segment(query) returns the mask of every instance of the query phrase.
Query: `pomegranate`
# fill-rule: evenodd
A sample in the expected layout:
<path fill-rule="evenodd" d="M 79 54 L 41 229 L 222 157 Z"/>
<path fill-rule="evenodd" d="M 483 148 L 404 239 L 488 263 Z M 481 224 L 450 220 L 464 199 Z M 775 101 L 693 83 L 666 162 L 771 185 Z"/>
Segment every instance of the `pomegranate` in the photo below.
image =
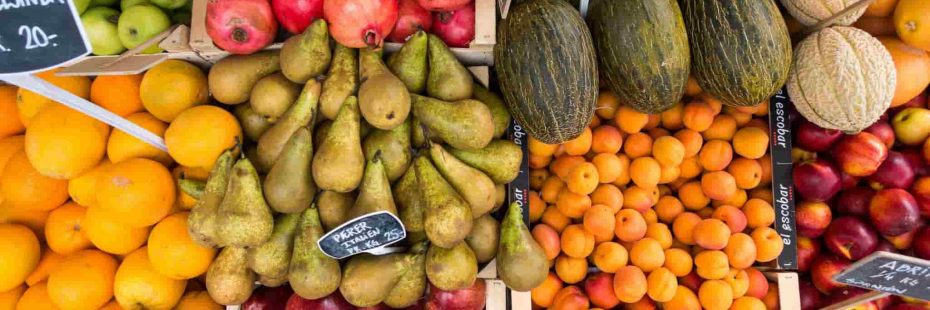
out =
<path fill-rule="evenodd" d="M 215 45 L 233 54 L 250 54 L 260 50 L 272 43 L 277 31 L 278 26 L 273 14 L 271 6 L 267 0 L 209 0 L 207 4 L 206 21 L 207 32 L 213 41 Z"/>
<path fill-rule="evenodd" d="M 433 22 L 433 17 L 430 12 L 423 8 L 414 0 L 399 0 L 398 13 L 398 18 L 393 30 L 388 37 L 388 41 L 393 42 L 401 43 L 405 42 L 408 37 L 419 30 L 429 32 Z"/>
<path fill-rule="evenodd" d="M 468 47 L 469 43 L 474 39 L 475 33 L 475 16 L 474 1 L 457 10 L 442 12 L 435 12 L 433 28 L 433 33 L 443 40 L 449 47 Z"/>
<path fill-rule="evenodd" d="M 324 18 L 330 25 L 330 33 L 336 41 L 345 46 L 353 48 L 372 47 L 381 46 L 384 40 L 390 33 L 398 18 L 398 0 L 324 0 Z"/>
<path fill-rule="evenodd" d="M 301 33 L 316 19 L 323 17 L 323 0 L 272 0 L 271 2 L 274 13 L 278 21 L 285 30 L 292 33 L 297 34 Z"/>
<path fill-rule="evenodd" d="M 420 6 L 428 10 L 433 11 L 450 11 L 455 10 L 461 8 L 465 6 L 473 0 L 417 0 Z"/>

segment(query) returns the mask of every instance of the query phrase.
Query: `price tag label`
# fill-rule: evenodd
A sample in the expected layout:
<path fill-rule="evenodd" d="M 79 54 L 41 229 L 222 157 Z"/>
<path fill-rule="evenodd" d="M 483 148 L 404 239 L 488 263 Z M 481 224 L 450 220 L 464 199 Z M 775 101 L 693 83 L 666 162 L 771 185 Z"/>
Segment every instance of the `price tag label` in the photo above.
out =
<path fill-rule="evenodd" d="M 0 75 L 33 72 L 55 67 L 91 53 L 91 47 L 82 28 L 80 19 L 70 0 L 0 0 Z"/>
<path fill-rule="evenodd" d="M 877 252 L 858 261 L 842 272 L 833 277 L 833 281 L 871 290 L 926 300 L 930 300 L 930 261 L 908 256 L 886 252 Z"/>
<path fill-rule="evenodd" d="M 397 216 L 387 211 L 379 211 L 353 219 L 332 230 L 317 241 L 318 245 L 325 255 L 338 259 L 342 259 L 357 254 L 365 252 L 376 254 L 379 249 L 403 240 L 406 236 L 405 228 Z"/>
<path fill-rule="evenodd" d="M 789 118 L 789 109 L 792 104 L 785 87 L 776 93 L 771 99 L 769 109 L 770 149 L 771 154 L 773 206 L 776 211 L 776 221 L 774 227 L 783 240 L 784 248 L 777 260 L 778 269 L 797 270 L 797 234 L 796 229 L 794 193 L 792 177 L 791 138 L 791 126 Z"/>

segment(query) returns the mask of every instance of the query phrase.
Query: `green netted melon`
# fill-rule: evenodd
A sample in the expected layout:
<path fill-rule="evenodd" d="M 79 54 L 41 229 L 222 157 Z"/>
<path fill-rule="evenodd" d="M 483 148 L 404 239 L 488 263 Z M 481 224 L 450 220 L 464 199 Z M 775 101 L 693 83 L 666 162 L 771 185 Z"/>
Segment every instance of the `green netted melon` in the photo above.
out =
<path fill-rule="evenodd" d="M 690 53 L 688 49 L 688 41 L 680 9 L 676 0 L 643 0 L 641 1 L 600 1 L 589 11 L 588 20 L 600 64 L 600 72 L 605 77 L 606 83 L 623 103 L 643 113 L 657 113 L 667 110 L 682 98 L 690 69 Z"/>
<path fill-rule="evenodd" d="M 786 9 L 797 21 L 806 26 L 812 26 L 834 15 L 861 0 L 781 0 L 781 2 Z M 834 25 L 840 25 L 847 26 L 852 24 L 864 14 L 868 6 L 863 7 L 847 14 L 847 15 L 834 21 Z"/>
<path fill-rule="evenodd" d="M 563 0 L 528 0 L 513 6 L 508 15 L 499 26 L 497 42 L 494 49 L 495 68 L 498 74 L 500 88 L 513 117 L 523 126 L 530 135 L 545 143 L 556 144 L 571 140 L 581 134 L 593 116 L 598 88 L 597 62 L 590 33 L 584 21 L 576 10 Z"/>
<path fill-rule="evenodd" d="M 827 28 L 809 36 L 797 45 L 791 74 L 787 84 L 788 92 L 798 112 L 808 120 L 823 128 L 840 130 L 849 133 L 856 133 L 866 128 L 879 119 L 889 106 L 894 95 L 896 80 L 895 66 L 891 56 L 878 39 L 857 28 L 839 26 Z"/>

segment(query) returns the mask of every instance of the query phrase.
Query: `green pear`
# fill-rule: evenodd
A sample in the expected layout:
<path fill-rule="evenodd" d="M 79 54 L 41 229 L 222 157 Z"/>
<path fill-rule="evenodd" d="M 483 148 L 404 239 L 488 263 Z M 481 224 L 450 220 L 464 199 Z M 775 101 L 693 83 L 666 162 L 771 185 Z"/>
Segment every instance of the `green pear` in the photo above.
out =
<path fill-rule="evenodd" d="M 258 160 L 256 164 L 263 171 L 268 171 L 278 158 L 285 145 L 293 134 L 300 128 L 308 125 L 316 114 L 321 88 L 320 83 L 315 80 L 310 80 L 305 85 L 296 102 L 275 122 L 273 126 L 264 132 L 258 141 Z"/>
<path fill-rule="evenodd" d="M 471 207 L 473 217 L 477 218 L 487 213 L 494 207 L 496 195 L 495 183 L 486 175 L 481 171 L 471 167 L 458 159 L 448 152 L 440 145 L 433 143 L 429 151 L 431 159 L 435 166 L 442 175 Z"/>
<path fill-rule="evenodd" d="M 391 188 L 380 153 L 376 153 L 372 159 L 367 162 L 362 182 L 359 187 L 359 193 L 352 208 L 348 211 L 347 219 L 353 219 L 368 214 L 381 211 L 387 211 L 396 216 L 397 211 L 392 193 Z"/>
<path fill-rule="evenodd" d="M 206 182 L 188 179 L 187 180 L 182 172 L 177 180 L 178 184 L 178 188 L 184 193 L 198 200 L 202 198 L 206 187 Z"/>
<path fill-rule="evenodd" d="M 450 248 L 445 248 L 432 244 L 429 248 L 427 252 L 425 264 L 426 274 L 430 282 L 439 289 L 446 290 L 452 290 L 463 289 L 472 286 L 477 277 L 478 265 L 475 254 L 464 241 Z"/>
<path fill-rule="evenodd" d="M 500 226 L 499 222 L 488 214 L 475 219 L 472 231 L 465 240 L 475 254 L 476 258 L 479 263 L 486 263 L 495 258 L 498 248 L 500 232 Z"/>
<path fill-rule="evenodd" d="M 268 203 L 274 211 L 282 213 L 291 213 L 300 212 L 310 205 L 316 195 L 316 187 L 312 177 L 310 165 L 313 157 L 312 135 L 307 127 L 301 127 L 292 136 L 286 145 L 278 159 L 267 174 L 263 183 L 264 194 Z"/>
<path fill-rule="evenodd" d="M 412 164 L 400 179 L 393 185 L 393 195 L 398 211 L 399 218 L 408 232 L 424 232 L 423 222 L 425 209 L 425 204 L 422 203 L 415 168 Z"/>
<path fill-rule="evenodd" d="M 222 103 L 230 105 L 245 103 L 250 97 L 251 90 L 260 79 L 270 74 L 280 70 L 279 51 L 264 51 L 248 55 L 231 55 L 220 60 L 210 68 L 208 75 L 208 88 L 213 98 Z M 131 8 L 140 7 L 138 5 Z"/>
<path fill-rule="evenodd" d="M 266 242 L 256 247 L 248 249 L 248 267 L 267 281 L 274 282 L 281 279 L 286 280 L 287 275 L 294 244 L 294 239 L 300 218 L 300 213 L 294 213 L 290 214 L 282 214 L 275 220 L 274 229 L 270 239 Z"/>
<path fill-rule="evenodd" d="M 491 213 L 495 213 L 498 210 L 503 206 L 505 202 L 507 197 L 506 184 L 497 184 L 496 186 L 495 205 L 493 209 L 492 207 Z"/>
<path fill-rule="evenodd" d="M 358 102 L 355 96 L 350 96 L 346 100 L 331 127 L 326 138 L 321 144 L 313 158 L 312 169 L 313 178 L 320 189 L 336 191 L 343 193 L 351 191 L 357 188 L 362 179 L 365 162 L 364 154 L 361 147 L 360 134 L 360 118 L 358 110 Z"/>
<path fill-rule="evenodd" d="M 384 300 L 384 304 L 392 308 L 399 309 L 405 308 L 414 305 L 426 293 L 427 281 L 425 271 L 425 266 L 426 252 L 428 247 L 425 242 L 420 242 L 411 247 L 405 258 L 405 262 L 403 274 L 395 286 Z"/>
<path fill-rule="evenodd" d="M 405 121 L 411 109 L 410 94 L 403 82 L 387 69 L 381 59 L 380 50 L 374 50 L 370 48 L 360 50 L 361 83 L 358 92 L 359 107 L 362 115 L 369 124 L 378 129 L 387 130 L 393 129 Z"/>
<path fill-rule="evenodd" d="M 392 182 L 398 179 L 408 168 L 412 159 L 412 149 L 410 141 L 410 121 L 409 119 L 400 125 L 389 131 L 374 129 L 365 139 L 362 146 L 367 160 L 371 160 L 376 153 L 380 152 L 381 158 L 387 172 L 388 178 Z"/>
<path fill-rule="evenodd" d="M 301 90 L 301 86 L 292 82 L 285 77 L 280 71 L 261 78 L 255 85 L 251 91 L 249 104 L 254 112 L 266 118 L 271 122 L 275 122 L 277 118 L 284 114 L 291 105 L 295 102 L 299 95 Z"/>
<path fill-rule="evenodd" d="M 268 121 L 264 116 L 260 115 L 253 110 L 250 104 L 241 104 L 234 107 L 234 114 L 238 120 L 246 137 L 251 141 L 258 141 L 263 133 L 273 126 L 273 122 Z"/>
<path fill-rule="evenodd" d="M 325 255 L 316 243 L 324 235 L 316 205 L 312 206 L 303 212 L 294 242 L 294 248 L 289 267 L 288 279 L 295 293 L 306 299 L 319 299 L 332 293 L 339 287 L 341 275 L 339 261 Z"/>
<path fill-rule="evenodd" d="M 510 126 L 511 120 L 511 115 L 503 100 L 499 95 L 476 83 L 473 89 L 473 94 L 475 99 L 487 105 L 491 112 L 494 124 L 494 138 L 501 138 Z"/>
<path fill-rule="evenodd" d="M 316 127 L 313 132 L 314 135 L 313 140 L 313 144 L 315 149 L 319 149 L 320 144 L 325 140 L 332 125 L 332 121 L 327 119 L 319 123 Z"/>
<path fill-rule="evenodd" d="M 188 218 L 188 231 L 192 239 L 197 243 L 203 246 L 212 247 L 218 245 L 219 239 L 216 226 L 218 209 L 223 201 L 226 194 L 232 168 L 234 161 L 234 147 L 223 152 L 217 160 L 205 185 L 202 196 L 194 205 Z"/>
<path fill-rule="evenodd" d="M 486 174 L 497 184 L 504 184 L 509 183 L 515 179 L 519 173 L 523 158 L 523 153 L 520 147 L 511 141 L 507 140 L 493 140 L 484 148 L 475 150 L 455 149 L 449 150 L 453 155 L 462 161 Z"/>
<path fill-rule="evenodd" d="M 453 147 L 463 149 L 479 149 L 484 147 L 493 139 L 494 129 L 493 117 L 487 106 L 479 101 L 471 99 L 467 99 L 455 102 L 448 102 L 423 96 L 413 95 L 413 112 L 416 117 L 427 129 L 426 136 L 437 136 Z"/>
<path fill-rule="evenodd" d="M 500 239 L 496 258 L 498 275 L 509 288 L 518 291 L 529 291 L 542 283 L 547 278 L 549 267 L 549 262 L 543 250 L 530 233 L 523 219 L 523 208 L 515 201 L 509 207 L 501 225 Z"/>
<path fill-rule="evenodd" d="M 427 93 L 432 97 L 446 101 L 455 101 L 467 99 L 472 97 L 473 89 L 473 78 L 469 71 L 462 65 L 451 51 L 440 38 L 432 34 L 428 34 L 428 42 L 429 74 L 427 84 Z"/>
<path fill-rule="evenodd" d="M 391 56 L 388 63 L 390 69 L 406 86 L 409 92 L 414 93 L 422 93 L 425 91 L 427 78 L 429 72 L 428 68 L 427 51 L 427 36 L 425 32 L 421 30 L 410 37 L 398 52 Z"/>
<path fill-rule="evenodd" d="M 342 281 L 339 285 L 339 289 L 344 298 L 351 304 L 357 307 L 370 307 L 378 304 L 385 300 L 404 274 L 405 258 L 407 254 L 399 253 L 378 256 L 367 254 L 360 254 L 349 258 L 343 271 Z"/>
<path fill-rule="evenodd" d="M 224 305 L 236 305 L 244 303 L 251 295 L 253 291 L 255 279 L 254 273 L 248 269 L 247 258 L 247 251 L 245 248 L 229 246 L 222 249 L 219 254 L 210 265 L 206 273 L 205 283 L 206 289 L 211 298 L 217 303 Z"/>
<path fill-rule="evenodd" d="M 421 155 L 414 162 L 421 202 L 425 205 L 423 224 L 428 238 L 435 245 L 446 248 L 450 248 L 462 242 L 470 232 L 473 224 L 473 218 L 470 206 L 442 176 L 425 155 Z"/>
<path fill-rule="evenodd" d="M 302 34 L 293 36 L 287 39 L 284 43 L 281 49 L 281 71 L 288 79 L 296 83 L 305 83 L 310 79 L 316 77 L 325 73 L 330 64 L 332 56 L 329 43 L 329 33 L 327 29 L 327 24 L 324 19 L 320 18 L 314 21 Z"/>
<path fill-rule="evenodd" d="M 337 42 L 336 45 L 332 63 L 322 86 L 322 93 L 320 101 L 320 112 L 328 119 L 334 119 L 346 98 L 353 94 L 358 86 L 358 65 L 357 50 L 343 46 Z"/>
<path fill-rule="evenodd" d="M 321 191 L 318 195 L 317 204 L 323 228 L 327 232 L 346 222 L 349 209 L 355 204 L 355 196 L 354 192 L 345 193 L 341 193 L 333 191 Z"/>
<path fill-rule="evenodd" d="M 257 246 L 265 242 L 270 238 L 274 224 L 272 213 L 263 197 L 260 180 L 257 171 L 248 159 L 243 158 L 238 160 L 231 170 L 229 182 L 223 201 L 219 206 L 216 223 L 219 244 L 224 246 L 241 247 L 250 247 Z"/>

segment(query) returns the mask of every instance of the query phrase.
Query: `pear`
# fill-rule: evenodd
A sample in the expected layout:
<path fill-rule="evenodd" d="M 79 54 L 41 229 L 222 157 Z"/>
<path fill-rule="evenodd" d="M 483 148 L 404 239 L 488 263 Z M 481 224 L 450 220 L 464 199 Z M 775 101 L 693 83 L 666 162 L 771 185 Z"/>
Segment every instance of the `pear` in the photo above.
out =
<path fill-rule="evenodd" d="M 416 174 L 415 168 L 412 164 L 400 179 L 393 185 L 393 195 L 398 211 L 399 218 L 404 225 L 406 231 L 411 232 L 424 232 L 423 222 L 424 218 L 425 205 L 421 201 L 421 197 Z"/>
<path fill-rule="evenodd" d="M 346 193 L 342 193 L 331 191 L 321 191 L 318 196 L 317 203 L 319 210 L 320 220 L 325 231 L 329 231 L 346 222 L 348 210 L 352 207 L 355 202 L 355 194 L 352 192 Z"/>
<path fill-rule="evenodd" d="M 427 78 L 429 72 L 428 68 L 427 51 L 427 35 L 423 30 L 419 30 L 407 40 L 398 52 L 394 54 L 389 58 L 388 65 L 390 69 L 406 86 L 409 92 L 414 93 L 422 93 L 425 91 Z"/>
<path fill-rule="evenodd" d="M 411 117 L 412 121 L 411 122 L 411 143 L 414 148 L 423 148 L 427 146 L 427 140 L 424 133 L 422 124 L 420 122 L 416 117 Z"/>
<path fill-rule="evenodd" d="M 473 78 L 469 71 L 462 65 L 451 51 L 440 38 L 430 33 L 428 36 L 429 74 L 427 84 L 427 93 L 432 97 L 446 101 L 456 101 L 471 98 L 473 91 Z"/>
<path fill-rule="evenodd" d="M 218 210 L 216 224 L 219 243 L 224 246 L 243 247 L 257 246 L 265 242 L 270 238 L 274 224 L 272 213 L 264 199 L 258 174 L 254 167 L 249 160 L 244 158 L 238 160 L 231 170 L 228 187 Z"/>
<path fill-rule="evenodd" d="M 251 91 L 259 79 L 280 70 L 279 51 L 264 51 L 248 55 L 231 55 L 220 60 L 210 68 L 207 81 L 209 91 L 216 100 L 225 104 L 234 105 L 246 102 L 249 98 Z"/>
<path fill-rule="evenodd" d="M 462 242 L 451 248 L 445 248 L 432 244 L 429 248 L 427 252 L 425 264 L 426 274 L 430 282 L 439 289 L 446 290 L 452 290 L 463 289 L 472 286 L 477 277 L 478 265 L 475 254 L 466 243 Z"/>
<path fill-rule="evenodd" d="M 476 258 L 479 263 L 486 263 L 495 258 L 498 249 L 500 229 L 500 223 L 488 214 L 475 219 L 472 231 L 465 240 L 475 254 Z"/>
<path fill-rule="evenodd" d="M 486 174 L 497 184 L 504 184 L 509 183 L 515 179 L 519 173 L 523 158 L 523 153 L 520 147 L 511 141 L 507 140 L 493 140 L 484 148 L 475 150 L 455 149 L 450 149 L 449 152 L 462 161 Z"/>
<path fill-rule="evenodd" d="M 289 267 L 288 279 L 295 293 L 306 299 L 318 299 L 333 293 L 339 286 L 341 275 L 339 261 L 325 255 L 316 243 L 324 234 L 321 225 L 318 211 L 315 205 L 303 211 L 301 217 L 297 234 L 294 240 L 294 248 Z"/>
<path fill-rule="evenodd" d="M 320 83 L 315 80 L 307 81 L 297 100 L 274 124 L 271 128 L 264 132 L 258 142 L 258 160 L 256 164 L 263 171 L 268 171 L 277 159 L 279 155 L 290 138 L 299 128 L 306 126 L 311 122 L 316 113 L 320 92 Z"/>
<path fill-rule="evenodd" d="M 389 130 L 398 126 L 405 121 L 411 109 L 410 94 L 403 82 L 388 70 L 382 61 L 380 55 L 380 51 L 367 48 L 360 51 L 361 83 L 358 92 L 359 107 L 362 115 L 369 124 L 378 129 Z"/>
<path fill-rule="evenodd" d="M 488 107 L 479 101 L 471 99 L 467 99 L 455 102 L 448 102 L 423 96 L 413 95 L 413 113 L 426 128 L 426 136 L 437 136 L 454 148 L 465 149 L 479 149 L 485 147 L 494 137 L 494 120 Z"/>
<path fill-rule="evenodd" d="M 380 211 L 387 211 L 396 216 L 397 212 L 390 185 L 380 153 L 376 153 L 372 159 L 368 161 L 366 165 L 363 179 L 359 189 L 359 193 L 352 208 L 348 211 L 347 219 L 351 220 L 360 216 Z"/>
<path fill-rule="evenodd" d="M 248 267 L 267 281 L 275 283 L 282 279 L 286 280 L 292 251 L 294 246 L 294 239 L 300 218 L 300 213 L 294 213 L 290 214 L 282 214 L 275 221 L 274 228 L 271 238 L 266 242 L 256 247 L 248 249 Z"/>
<path fill-rule="evenodd" d="M 183 173 L 182 173 L 177 180 L 178 184 L 178 188 L 185 194 L 199 200 L 203 197 L 204 190 L 206 186 L 206 182 L 198 181 L 196 180 L 186 179 Z"/>
<path fill-rule="evenodd" d="M 317 125 L 313 132 L 314 135 L 313 140 L 313 145 L 314 149 L 319 149 L 320 144 L 324 141 L 332 125 L 332 121 L 327 119 L 323 121 Z"/>
<path fill-rule="evenodd" d="M 376 153 L 380 152 L 389 180 L 392 182 L 401 177 L 408 168 L 412 160 L 412 149 L 410 141 L 410 122 L 409 118 L 405 122 L 389 131 L 374 129 L 363 141 L 363 149 L 367 160 L 371 160 Z"/>
<path fill-rule="evenodd" d="M 416 159 L 415 164 L 416 173 L 421 202 L 425 205 L 423 224 L 428 238 L 435 245 L 446 248 L 451 248 L 459 243 L 470 233 L 473 223 L 473 219 L 470 206 L 441 175 L 425 155 L 421 155 Z"/>
<path fill-rule="evenodd" d="M 263 183 L 264 195 L 269 205 L 274 211 L 282 213 L 291 213 L 300 212 L 310 205 L 316 195 L 316 187 L 310 171 L 310 166 L 313 156 L 312 135 L 307 127 L 301 127 L 292 136 L 286 145 L 278 159 L 267 174 Z"/>
<path fill-rule="evenodd" d="M 293 104 L 298 97 L 300 92 L 301 86 L 292 82 L 285 77 L 282 73 L 278 72 L 261 78 L 256 84 L 251 91 L 249 104 L 254 112 L 273 122 L 287 111 L 291 104 Z"/>
<path fill-rule="evenodd" d="M 267 276 L 258 275 L 258 281 L 262 286 L 269 287 L 278 287 L 284 284 L 288 281 L 286 273 L 284 277 L 279 278 L 265 277 Z"/>
<path fill-rule="evenodd" d="M 501 224 L 500 240 L 496 258 L 498 275 L 509 288 L 518 291 L 528 291 L 538 286 L 546 279 L 549 268 L 549 263 L 543 250 L 530 233 L 524 221 L 523 208 L 515 201 L 508 208 L 507 212 Z"/>
<path fill-rule="evenodd" d="M 252 141 L 258 141 L 264 132 L 268 130 L 274 124 L 262 115 L 260 115 L 253 110 L 250 104 L 242 104 L 236 106 L 234 109 L 234 114 L 238 120 L 246 137 Z"/>
<path fill-rule="evenodd" d="M 357 188 L 362 179 L 365 162 L 360 139 L 360 119 L 358 109 L 358 103 L 356 97 L 350 96 L 346 100 L 331 127 L 326 138 L 321 144 L 313 158 L 312 169 L 313 178 L 316 182 L 319 188 L 344 193 L 351 191 Z"/>
<path fill-rule="evenodd" d="M 336 45 L 332 63 L 322 86 L 322 93 L 320 101 L 320 111 L 326 118 L 331 120 L 335 118 L 339 110 L 346 98 L 354 93 L 358 85 L 358 65 L 357 50 L 343 46 L 337 42 Z"/>
<path fill-rule="evenodd" d="M 473 217 L 477 218 L 487 213 L 494 207 L 495 201 L 496 191 L 494 182 L 486 175 L 481 171 L 471 167 L 464 163 L 448 152 L 441 145 L 433 143 L 429 151 L 431 159 L 435 166 L 442 175 L 471 207 Z"/>
<path fill-rule="evenodd" d="M 473 88 L 474 99 L 478 100 L 487 105 L 492 114 L 494 125 L 494 138 L 501 138 L 510 126 L 511 120 L 511 115 L 503 100 L 499 95 L 476 83 Z"/>
<path fill-rule="evenodd" d="M 253 272 L 247 268 L 247 250 L 240 247 L 227 247 L 222 249 L 207 270 L 205 283 L 206 289 L 211 298 L 217 303 L 225 305 L 236 305 L 244 303 L 251 295 L 253 291 L 255 276 Z"/>
<path fill-rule="evenodd" d="M 235 161 L 234 154 L 235 147 L 223 152 L 217 160 L 213 167 L 205 185 L 202 196 L 194 205 L 188 218 L 188 231 L 192 239 L 197 243 L 203 246 L 212 247 L 218 245 L 218 240 L 216 223 L 217 219 L 217 212 L 225 196 L 230 177 L 230 172 Z"/>
<path fill-rule="evenodd" d="M 323 74 L 330 64 L 332 54 L 329 43 L 329 34 L 327 28 L 327 24 L 324 19 L 320 18 L 314 21 L 302 34 L 293 36 L 285 40 L 280 52 L 281 71 L 288 79 L 296 83 L 305 83 L 310 79 Z"/>
<path fill-rule="evenodd" d="M 495 206 L 491 209 L 491 213 L 495 213 L 498 210 L 503 206 L 507 198 L 506 184 L 496 184 Z"/>
<path fill-rule="evenodd" d="M 369 307 L 377 305 L 387 298 L 404 273 L 405 254 L 400 253 L 378 256 L 367 254 L 361 254 L 351 257 L 346 264 L 343 272 L 342 281 L 339 285 L 339 289 L 344 298 L 351 304 L 358 307 Z"/>
<path fill-rule="evenodd" d="M 425 265 L 426 251 L 428 247 L 425 242 L 420 242 L 411 247 L 405 258 L 405 262 L 403 274 L 397 283 L 385 299 L 384 304 L 392 308 L 399 309 L 405 308 L 414 305 L 426 293 L 427 281 L 425 271 Z"/>

